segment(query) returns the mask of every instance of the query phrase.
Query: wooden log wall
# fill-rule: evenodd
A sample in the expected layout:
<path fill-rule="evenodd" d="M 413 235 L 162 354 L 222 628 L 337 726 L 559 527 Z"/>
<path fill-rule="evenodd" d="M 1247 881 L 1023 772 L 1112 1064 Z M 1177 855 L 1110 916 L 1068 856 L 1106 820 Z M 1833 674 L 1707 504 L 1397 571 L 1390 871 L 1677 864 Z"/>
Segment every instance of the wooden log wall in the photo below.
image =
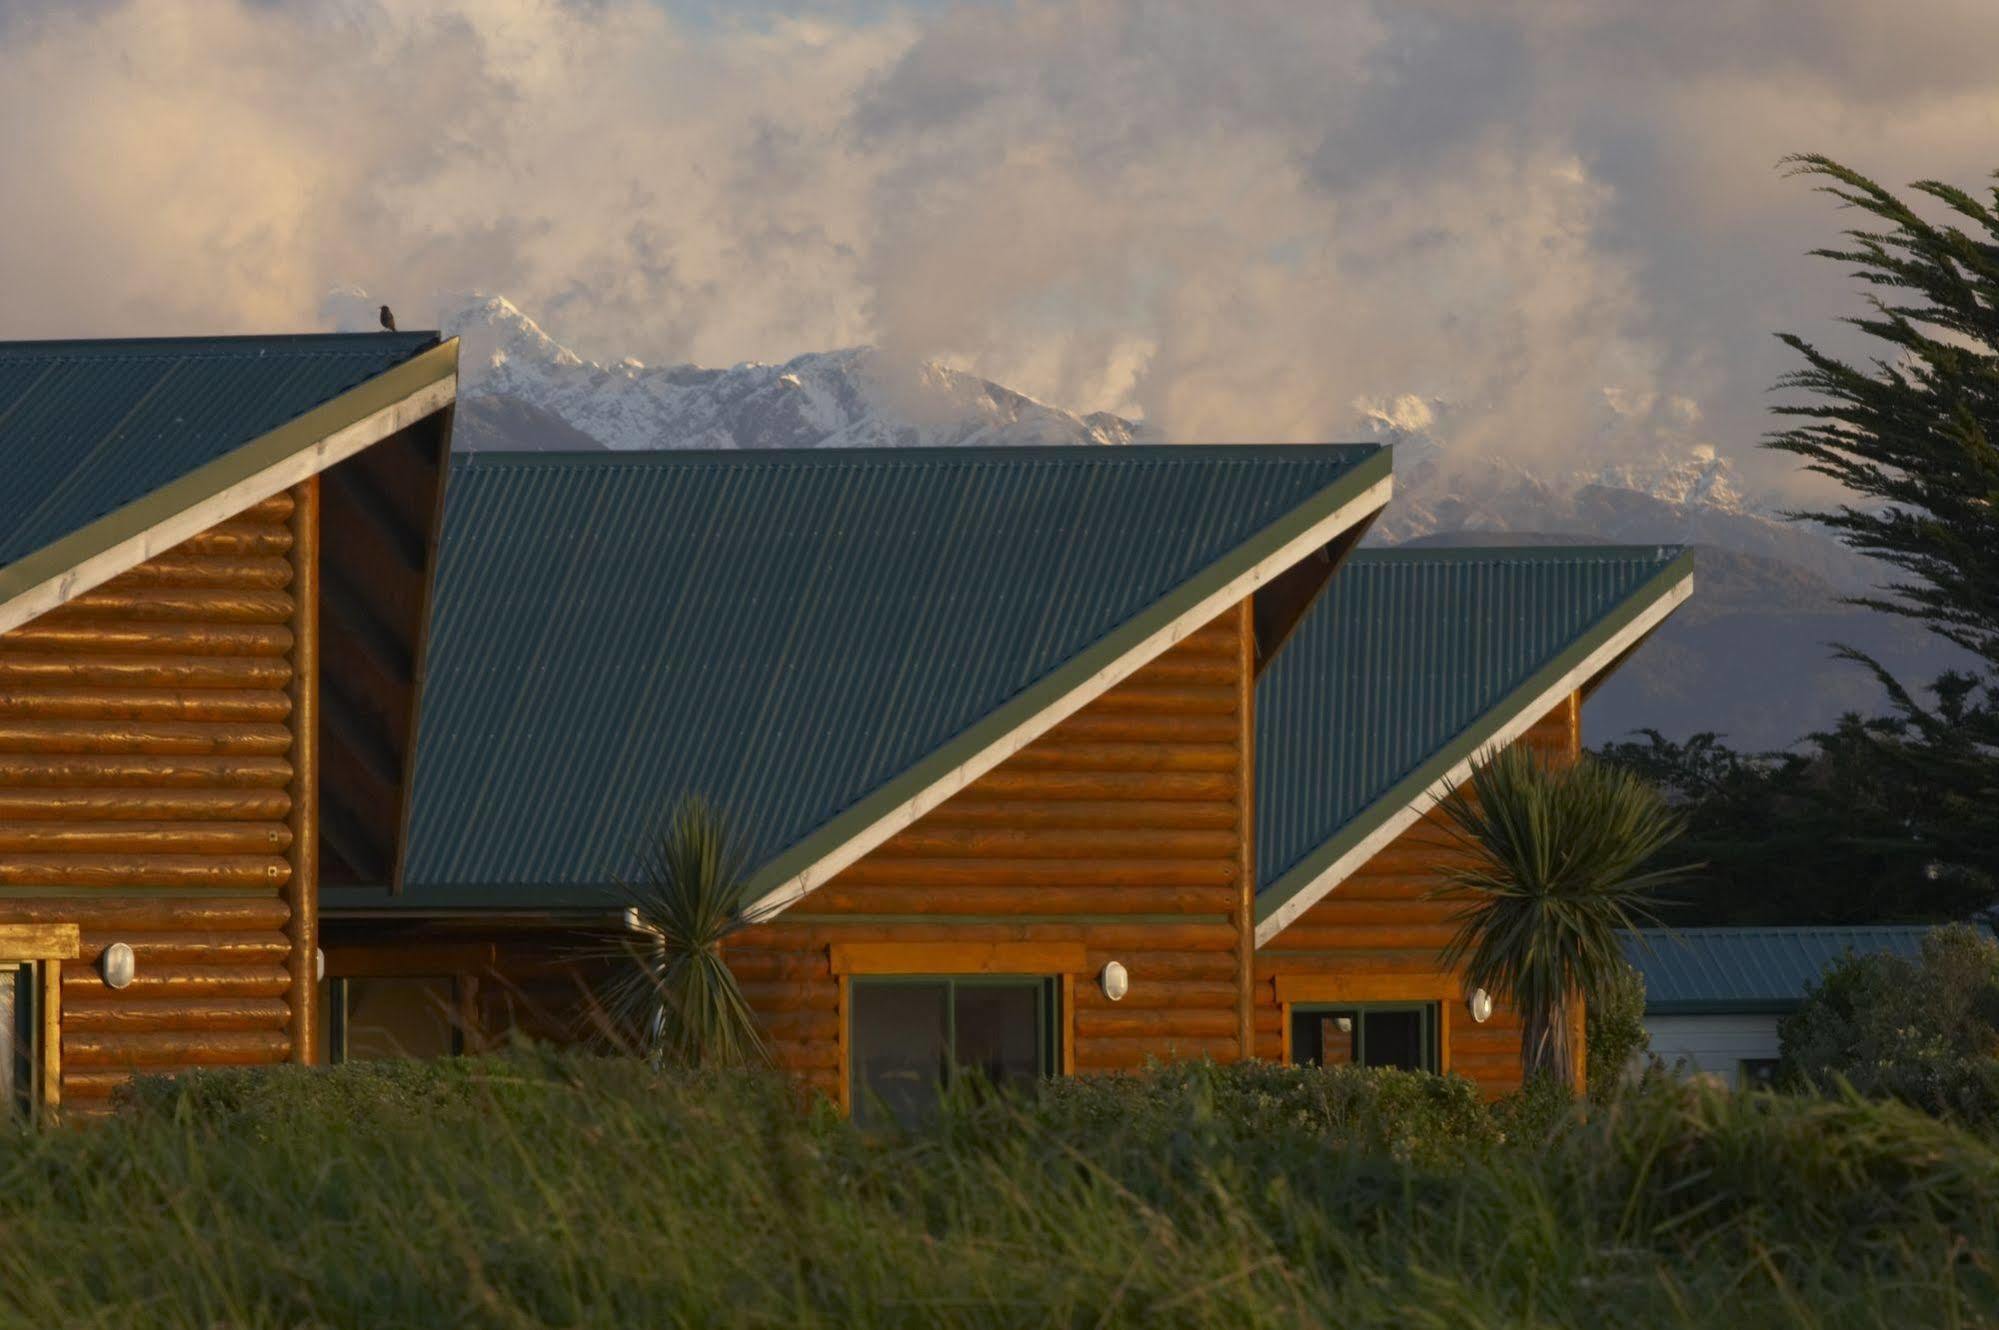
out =
<path fill-rule="evenodd" d="M 726 953 L 770 1037 L 778 1062 L 837 1098 L 842 1092 L 842 983 L 830 968 L 829 947 L 840 942 L 1081 943 L 1085 962 L 1069 984 L 1067 1067 L 1082 1073 L 1137 1066 L 1150 1057 L 1239 1057 L 1247 892 L 1251 623 L 1248 603 L 1232 609 L 952 798 L 774 920 L 746 933 Z M 1103 996 L 1094 977 L 1112 959 L 1125 964 L 1132 980 L 1128 996 L 1114 1004 Z"/>
<path fill-rule="evenodd" d="M 1439 814 L 1433 811 L 1377 854 L 1257 953 L 1254 990 L 1257 1056 L 1276 1062 L 1284 1057 L 1283 1016 L 1274 985 L 1278 976 L 1318 976 L 1353 979 L 1358 989 L 1394 976 L 1436 984 L 1438 1001 L 1454 1004 L 1447 1016 L 1449 1070 L 1473 1079 L 1488 1098 L 1519 1088 L 1521 1028 L 1517 1014 L 1501 1005 L 1484 1025 L 1471 1020 L 1463 1002 L 1464 986 L 1457 976 L 1439 974 L 1439 954 L 1454 932 L 1450 901 L 1429 899 L 1454 855 Z M 1516 740 L 1560 760 L 1574 760 L 1580 747 L 1579 698 L 1573 694 Z"/>
<path fill-rule="evenodd" d="M 0 922 L 72 922 L 81 926 L 81 958 L 63 967 L 62 1093 L 66 1114 L 99 1108 L 129 1071 L 282 1061 L 291 1054 L 290 970 L 304 965 L 288 933 L 295 854 L 293 653 L 300 606 L 293 597 L 297 491 L 272 498 L 0 638 Z M 127 942 L 137 957 L 137 978 L 121 992 L 104 985 L 97 964 L 104 947 Z"/>

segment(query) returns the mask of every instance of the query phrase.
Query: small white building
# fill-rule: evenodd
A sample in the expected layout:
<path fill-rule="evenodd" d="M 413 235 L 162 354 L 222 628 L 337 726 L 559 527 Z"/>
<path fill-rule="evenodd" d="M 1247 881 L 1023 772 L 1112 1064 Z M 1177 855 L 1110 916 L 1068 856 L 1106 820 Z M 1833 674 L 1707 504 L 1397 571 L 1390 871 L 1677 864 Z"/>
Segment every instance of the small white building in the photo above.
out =
<path fill-rule="evenodd" d="M 1687 1075 L 1709 1074 L 1732 1086 L 1747 1087 L 1766 1081 L 1775 1071 L 1779 1057 L 1778 1022 L 1800 1006 L 1808 987 L 1819 979 L 1829 965 L 1846 954 L 1892 953 L 1914 958 L 1930 926 L 1726 927 L 1637 930 L 1624 935 L 1625 956 L 1644 975 L 1646 990 L 1645 1022 L 1652 1054 Z"/>

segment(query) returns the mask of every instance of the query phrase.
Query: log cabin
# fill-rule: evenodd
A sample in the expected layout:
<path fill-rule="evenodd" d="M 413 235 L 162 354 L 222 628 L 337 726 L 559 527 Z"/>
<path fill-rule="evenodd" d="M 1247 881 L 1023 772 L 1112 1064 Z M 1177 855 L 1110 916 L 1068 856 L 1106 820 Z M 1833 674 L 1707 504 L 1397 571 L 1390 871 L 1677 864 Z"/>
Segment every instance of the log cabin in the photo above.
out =
<path fill-rule="evenodd" d="M 1556 549 L 1351 553 L 1392 489 L 1385 449 L 1332 446 L 467 456 L 449 485 L 402 881 L 325 890 L 326 1058 L 452 1053 L 519 1031 L 561 1040 L 606 1034 L 597 996 L 604 946 L 624 929 L 640 839 L 663 807 L 691 792 L 720 804 L 746 842 L 759 921 L 725 949 L 781 1066 L 849 1108 L 876 1100 L 910 1112 L 954 1066 L 998 1078 L 1111 1071 L 1169 1058 L 1336 1060 L 1463 1072 L 1494 1096 L 1518 1083 L 1518 1022 L 1439 966 L 1451 905 L 1430 896 L 1449 863 L 1429 809 L 1481 754 L 1514 741 L 1573 756 L 1582 698 L 1691 592 L 1690 563 L 1680 550 Z"/>
<path fill-rule="evenodd" d="M 457 344 L 430 333 L 3 343 L 0 347 L 0 879 L 0 1103 L 8 1113 L 90 1115 L 132 1072 L 306 1060 L 314 1046 L 319 883 L 397 881 L 431 576 L 456 390 Z"/>

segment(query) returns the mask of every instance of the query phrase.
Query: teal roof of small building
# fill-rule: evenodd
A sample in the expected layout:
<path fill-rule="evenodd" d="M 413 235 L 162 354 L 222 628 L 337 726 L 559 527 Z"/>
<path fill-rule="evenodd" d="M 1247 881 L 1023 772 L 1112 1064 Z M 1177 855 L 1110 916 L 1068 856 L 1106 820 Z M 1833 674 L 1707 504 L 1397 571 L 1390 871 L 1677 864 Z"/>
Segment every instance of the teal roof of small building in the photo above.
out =
<path fill-rule="evenodd" d="M 1129 652 L 1133 646 L 1388 478 L 1385 449 L 1328 445 L 463 456 L 453 468 L 439 559 L 401 908 L 541 908 L 617 904 L 649 822 L 677 796 L 700 792 L 730 815 L 763 879 L 779 879 Z"/>
<path fill-rule="evenodd" d="M 1785 1012 L 1795 1009 L 1829 965 L 1849 953 L 1915 956 L 1933 925 L 1867 925 L 1863 926 L 1713 927 L 1633 930 L 1622 938 L 1626 957 L 1646 978 L 1646 1015 L 1745 1014 Z"/>
<path fill-rule="evenodd" d="M 1547 690 L 1691 576 L 1691 555 L 1676 547 L 1582 546 L 1360 551 L 1341 567 L 1257 683 L 1256 704 L 1258 917 L 1261 930 L 1282 926 L 1279 911 L 1314 890 L 1374 832 L 1543 698 Z"/>
<path fill-rule="evenodd" d="M 0 343 L 0 459 L 4 459 L 6 483 L 0 486 L 0 570 L 117 511 L 438 344 L 435 332 Z"/>

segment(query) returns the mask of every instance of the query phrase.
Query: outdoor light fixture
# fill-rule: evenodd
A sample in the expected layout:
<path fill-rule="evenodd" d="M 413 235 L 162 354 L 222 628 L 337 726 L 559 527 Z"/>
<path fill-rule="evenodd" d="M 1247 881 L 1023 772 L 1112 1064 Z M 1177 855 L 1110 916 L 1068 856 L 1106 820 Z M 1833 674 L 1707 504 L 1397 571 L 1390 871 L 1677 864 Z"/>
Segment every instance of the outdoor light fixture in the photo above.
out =
<path fill-rule="evenodd" d="M 315 981 L 324 981 L 326 973 L 326 957 L 322 948 L 315 948 Z"/>
<path fill-rule="evenodd" d="M 1112 1001 L 1121 1000 L 1129 990 L 1129 977 L 1125 966 L 1116 961 L 1110 961 L 1104 967 L 1099 977 L 1102 989 L 1107 998 Z"/>
<path fill-rule="evenodd" d="M 102 954 L 100 962 L 101 974 L 106 985 L 115 990 L 121 990 L 129 985 L 135 977 L 136 963 L 132 948 L 124 942 L 115 942 L 106 947 Z"/>
<path fill-rule="evenodd" d="M 1335 1018 L 1335 1025 L 1338 1031 L 1343 1034 L 1351 1034 L 1353 1029 L 1353 1021 L 1351 1017 L 1343 1016 Z"/>
<path fill-rule="evenodd" d="M 1482 988 L 1473 990 L 1466 1001 L 1472 1018 L 1475 1023 L 1482 1024 L 1489 1020 L 1493 1012 L 1493 1002 L 1488 992 Z"/>

